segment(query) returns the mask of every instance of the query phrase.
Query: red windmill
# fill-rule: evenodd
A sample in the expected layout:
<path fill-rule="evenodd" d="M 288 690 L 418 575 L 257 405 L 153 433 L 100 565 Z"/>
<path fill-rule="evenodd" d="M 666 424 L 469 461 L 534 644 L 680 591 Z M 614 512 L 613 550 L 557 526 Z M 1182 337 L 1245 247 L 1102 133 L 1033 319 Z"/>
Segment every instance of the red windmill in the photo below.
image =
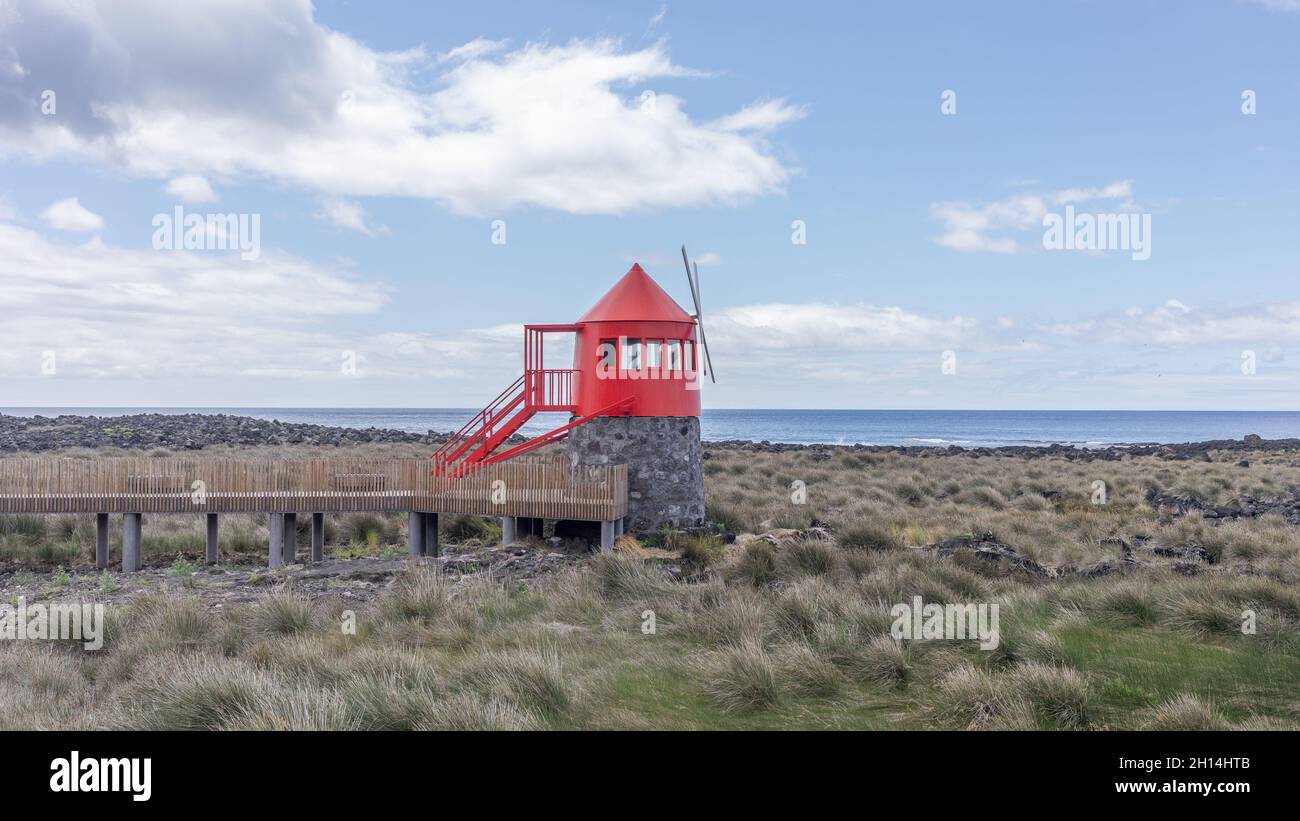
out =
<path fill-rule="evenodd" d="M 637 263 L 587 312 L 572 324 L 525 325 L 524 338 L 524 374 L 434 452 L 437 474 L 464 474 L 477 467 L 509 459 L 565 438 L 573 428 L 600 417 L 699 417 L 700 407 L 696 346 L 703 348 L 706 373 L 713 378 L 701 317 L 697 268 L 690 264 L 682 248 L 696 313 L 688 315 Z M 501 452 L 495 451 L 537 413 L 558 411 L 572 414 L 569 423 Z M 566 369 L 548 368 L 544 360 L 544 334 L 571 333 L 575 334 L 573 367 Z"/>

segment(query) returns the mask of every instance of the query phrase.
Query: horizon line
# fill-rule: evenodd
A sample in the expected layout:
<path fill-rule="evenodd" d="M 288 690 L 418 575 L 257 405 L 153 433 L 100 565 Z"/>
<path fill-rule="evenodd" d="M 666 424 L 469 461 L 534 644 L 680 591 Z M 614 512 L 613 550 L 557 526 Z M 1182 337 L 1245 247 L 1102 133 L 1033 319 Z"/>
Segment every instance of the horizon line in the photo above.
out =
<path fill-rule="evenodd" d="M 772 411 L 904 413 L 1175 413 L 1269 413 L 1300 414 L 1300 410 L 1254 409 L 1104 408 L 864 408 L 844 407 L 832 408 L 798 407 L 721 407 L 701 409 L 703 411 Z M 474 411 L 480 409 L 474 406 L 378 406 L 284 405 L 203 405 L 197 406 L 175 405 L 0 405 L 0 414 L 7 410 L 182 410 L 187 411 L 254 410 L 389 411 Z"/>

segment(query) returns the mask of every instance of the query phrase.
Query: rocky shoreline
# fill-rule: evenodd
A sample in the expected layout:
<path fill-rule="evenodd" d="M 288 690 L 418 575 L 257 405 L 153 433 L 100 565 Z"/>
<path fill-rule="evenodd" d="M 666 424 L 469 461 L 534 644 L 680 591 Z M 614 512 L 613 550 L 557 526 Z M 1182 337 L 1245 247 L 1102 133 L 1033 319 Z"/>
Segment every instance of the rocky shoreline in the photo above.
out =
<path fill-rule="evenodd" d="M 1159 443 L 1140 443 L 1093 448 L 1081 448 L 1070 445 L 977 447 L 969 448 L 954 445 L 945 447 L 923 446 L 800 444 L 730 440 L 705 443 L 706 455 L 709 450 L 738 450 L 757 453 L 812 452 L 815 458 L 828 458 L 839 453 L 896 454 L 923 458 L 962 455 L 974 458 L 993 456 L 1024 458 L 1028 459 L 1054 457 L 1087 462 L 1120 460 L 1129 457 L 1151 456 L 1171 460 L 1223 461 L 1226 457 L 1236 460 L 1249 454 L 1268 453 L 1300 454 L 1300 438 L 1267 440 L 1250 433 L 1240 440 L 1212 440 L 1200 442 L 1163 444 Z"/>
<path fill-rule="evenodd" d="M 188 414 L 139 414 L 105 417 L 72 415 L 22 417 L 0 414 L 0 452 L 39 452 L 72 448 L 105 448 L 197 450 L 215 446 L 308 446 L 335 447 L 381 443 L 435 445 L 445 441 L 449 434 L 430 430 L 423 434 L 371 427 L 364 429 L 287 422 L 235 415 L 194 413 Z M 1252 434 L 1240 439 L 1170 444 L 1146 443 L 1098 448 L 1080 448 L 1070 445 L 984 447 L 979 448 L 871 445 L 798 444 L 733 440 L 704 442 L 706 459 L 710 451 L 725 450 L 776 453 L 806 451 L 826 460 L 839 453 L 895 454 L 925 458 L 954 455 L 1035 458 L 1055 457 L 1083 461 L 1110 461 L 1132 456 L 1150 456 L 1173 460 L 1220 460 L 1255 453 L 1300 453 L 1300 438 L 1266 440 Z M 511 442 L 524 441 L 517 434 Z"/>
<path fill-rule="evenodd" d="M 236 415 L 197 414 L 140 414 L 104 417 L 71 415 L 22 417 L 0 414 L 0 452 L 38 452 L 68 448 L 99 448 L 110 447 L 140 449 L 200 450 L 212 446 L 265 446 L 269 445 L 338 446 L 377 443 L 406 443 L 435 444 L 446 440 L 447 434 L 430 431 L 424 434 L 377 428 L 359 429 L 284 422 Z"/>

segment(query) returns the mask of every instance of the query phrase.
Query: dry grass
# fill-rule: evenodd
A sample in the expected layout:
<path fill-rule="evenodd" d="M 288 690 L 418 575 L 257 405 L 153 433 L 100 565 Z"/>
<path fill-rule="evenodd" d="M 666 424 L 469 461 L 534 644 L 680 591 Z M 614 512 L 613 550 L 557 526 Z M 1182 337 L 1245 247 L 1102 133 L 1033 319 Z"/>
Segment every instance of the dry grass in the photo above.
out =
<path fill-rule="evenodd" d="M 1244 494 L 1258 498 L 1284 497 L 1300 488 L 1300 461 L 1294 453 L 1249 454 L 1250 467 L 1237 467 L 1241 453 L 1215 455 L 1215 461 L 1172 461 L 1149 457 L 1087 462 L 1056 457 L 1026 459 L 1010 456 L 918 455 L 830 450 L 775 453 L 717 450 L 705 465 L 710 517 L 730 524 L 737 532 L 759 532 L 781 526 L 781 519 L 791 517 L 788 490 L 791 480 L 804 481 L 808 491 L 807 516 L 834 525 L 844 548 L 884 551 L 933 542 L 965 533 L 991 531 L 1019 551 L 1042 562 L 1096 561 L 1108 553 L 1097 541 L 1108 536 L 1149 536 L 1153 542 L 1179 545 L 1194 541 L 1225 560 L 1254 561 L 1296 572 L 1297 528 L 1275 517 L 1219 525 L 1195 516 L 1163 521 L 1145 502 L 1148 487 L 1164 493 L 1185 493 L 1212 504 L 1224 504 Z M 1106 482 L 1106 505 L 1092 505 L 1093 481 Z"/>
<path fill-rule="evenodd" d="M 1161 730 L 1220 730 L 1229 729 L 1231 725 L 1216 709 L 1214 705 L 1192 694 L 1181 694 L 1176 697 L 1162 703 L 1148 712 L 1142 724 L 1142 729 Z"/>
<path fill-rule="evenodd" d="M 841 452 L 753 453 L 721 450 L 706 463 L 710 516 L 744 533 L 829 522 L 831 535 L 790 533 L 728 546 L 711 537 L 668 540 L 684 557 L 676 576 L 660 566 L 662 551 L 646 551 L 628 539 L 616 554 L 595 556 L 577 569 L 509 589 L 479 578 L 448 578 L 414 565 L 369 605 L 326 595 L 311 601 L 274 582 L 262 600 L 213 610 L 184 594 L 139 597 L 128 606 L 110 606 L 107 646 L 90 654 L 66 643 L 0 642 L 0 729 L 86 728 L 193 729 L 436 729 L 853 727 L 1012 729 L 1296 727 L 1300 720 L 1300 529 L 1274 516 L 1220 524 L 1198 517 L 1166 517 L 1144 502 L 1147 487 L 1225 502 L 1237 495 L 1278 496 L 1300 488 L 1295 456 L 1252 455 L 1251 466 L 1144 459 L 1102 463 Z M 894 641 L 890 608 L 916 596 L 928 603 L 997 603 L 1001 613 L 1000 647 L 989 653 L 972 641 Z M 1043 565 L 1088 567 L 1108 559 L 1124 572 L 1098 578 L 1039 578 L 964 553 L 940 560 L 918 546 L 985 531 Z M 0 521 L 0 558 L 85 547 L 86 523 L 74 517 L 36 521 L 13 517 Z M 401 530 L 399 520 L 333 519 L 331 544 L 363 554 Z M 1195 543 L 1217 558 L 1197 576 L 1179 575 L 1172 559 L 1141 550 L 1141 544 L 1177 547 Z M 150 524 L 171 550 L 192 536 L 178 516 L 175 525 Z M 264 525 L 252 519 L 224 528 L 230 539 L 264 540 Z M 493 536 L 470 521 L 449 521 L 445 526 L 467 540 Z M 1138 566 L 1124 568 L 1113 538 L 1138 546 Z M 794 478 L 806 482 L 810 505 L 791 506 L 788 489 Z M 1092 480 L 1107 482 L 1108 504 L 1090 504 Z M 356 632 L 343 630 L 342 609 L 355 608 Z M 1255 634 L 1240 630 L 1247 609 L 1257 617 Z"/>
<path fill-rule="evenodd" d="M 783 681 L 776 659 L 757 641 L 746 641 L 724 648 L 708 658 L 702 666 L 706 689 L 725 711 L 748 711 L 769 708 L 778 704 L 783 697 Z"/>

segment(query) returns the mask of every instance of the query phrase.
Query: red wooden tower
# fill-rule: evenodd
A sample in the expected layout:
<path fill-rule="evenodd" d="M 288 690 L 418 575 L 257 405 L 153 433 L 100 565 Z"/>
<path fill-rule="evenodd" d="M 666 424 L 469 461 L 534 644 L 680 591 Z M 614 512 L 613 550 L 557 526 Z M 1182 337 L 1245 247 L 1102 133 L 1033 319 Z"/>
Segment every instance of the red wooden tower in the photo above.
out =
<path fill-rule="evenodd" d="M 525 325 L 524 335 L 524 373 L 435 452 L 436 470 L 445 475 L 462 475 L 484 465 L 515 457 L 568 437 L 573 463 L 629 462 L 630 511 L 643 499 L 664 495 L 653 488 L 638 488 L 637 474 L 645 472 L 646 463 L 659 461 L 653 440 L 663 439 L 659 430 L 676 427 L 687 442 L 670 461 L 686 464 L 699 491 L 687 489 L 689 513 L 653 513 L 653 528 L 667 522 L 676 526 L 702 524 L 703 510 L 699 436 L 700 393 L 698 317 L 686 313 L 637 263 L 590 309 L 572 324 Z M 536 413 L 557 411 L 571 413 L 569 422 L 555 429 L 504 450 L 498 449 Z M 574 354 L 571 368 L 549 368 L 544 357 L 544 336 L 551 333 L 574 333 Z M 647 453 L 608 453 L 602 445 L 609 423 L 591 425 L 602 418 L 628 420 L 607 431 L 610 439 L 627 445 L 642 442 L 649 446 Z M 692 294 L 698 305 L 697 284 L 692 280 Z M 650 472 L 664 476 L 665 471 L 657 467 Z M 652 529 L 644 522 L 636 529 Z M 580 441 L 580 454 L 572 446 Z"/>

